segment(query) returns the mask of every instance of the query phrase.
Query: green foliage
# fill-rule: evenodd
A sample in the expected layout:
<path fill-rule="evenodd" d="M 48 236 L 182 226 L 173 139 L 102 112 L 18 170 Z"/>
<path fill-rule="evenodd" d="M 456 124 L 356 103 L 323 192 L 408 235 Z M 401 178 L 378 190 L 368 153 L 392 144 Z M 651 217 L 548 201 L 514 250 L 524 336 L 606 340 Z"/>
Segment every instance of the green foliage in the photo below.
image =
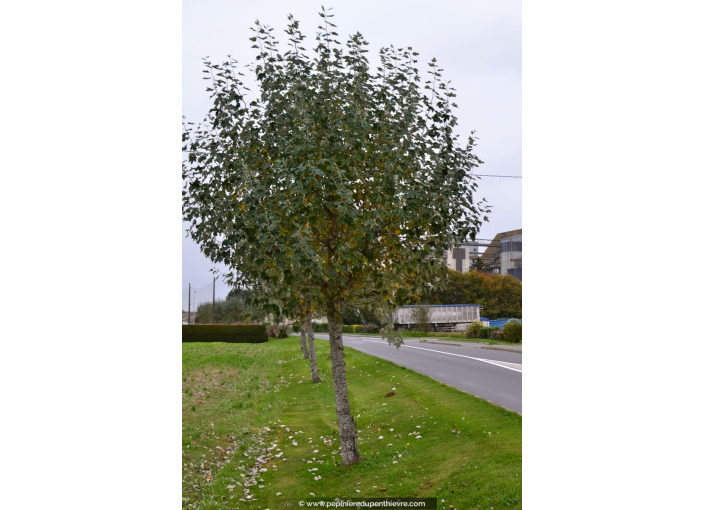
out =
<path fill-rule="evenodd" d="M 380 329 L 378 325 L 374 324 L 366 324 L 361 326 L 361 332 L 364 333 L 369 333 L 374 334 L 379 333 Z"/>
<path fill-rule="evenodd" d="M 225 300 L 219 299 L 215 301 L 215 324 L 252 323 L 257 323 L 265 320 L 266 314 L 261 307 L 246 304 L 246 297 L 241 294 L 233 294 L 231 291 Z M 213 315 L 213 306 L 212 302 L 206 302 L 198 305 L 194 320 L 195 324 L 211 324 Z"/>
<path fill-rule="evenodd" d="M 432 314 L 431 309 L 426 307 L 420 306 L 418 307 L 412 308 L 411 314 L 416 330 L 426 333 L 432 330 Z"/>
<path fill-rule="evenodd" d="M 301 325 L 299 322 L 295 322 L 292 324 L 292 328 L 293 332 L 298 333 L 300 333 L 301 329 Z"/>
<path fill-rule="evenodd" d="M 498 327 L 482 327 L 479 332 L 479 334 L 478 338 L 481 339 L 488 339 L 486 340 L 492 339 L 492 332 L 502 329 Z"/>
<path fill-rule="evenodd" d="M 183 166 L 183 219 L 191 224 L 188 232 L 208 258 L 233 268 L 227 279 L 255 289 L 263 285 L 285 286 L 300 282 L 298 289 L 315 287 L 323 291 L 306 296 L 306 307 L 334 311 L 336 320 L 345 303 L 374 299 L 401 306 L 419 294 L 424 285 L 434 279 L 445 248 L 474 237 L 490 208 L 473 197 L 478 186 L 471 172 L 481 162 L 474 153 L 474 137 L 462 144 L 455 133 L 454 90 L 443 80 L 436 59 L 431 60 L 425 84 L 416 66 L 416 54 L 409 48 L 381 48 L 379 72 L 373 72 L 365 55 L 367 43 L 358 32 L 350 37 L 345 46 L 334 39 L 329 13 L 322 12 L 323 23 L 311 56 L 302 46 L 304 37 L 292 17 L 287 29 L 290 50 L 280 54 L 272 29 L 257 22 L 252 43 L 260 51 L 253 69 L 259 88 L 257 97 L 246 97 L 234 58 L 219 65 L 204 60 L 213 104 L 206 120 L 195 129 L 184 123 L 183 144 L 188 157 Z M 276 304 L 289 314 L 292 300 L 279 300 Z M 270 306 L 269 293 L 254 299 Z"/>
<path fill-rule="evenodd" d="M 474 259 L 473 259 L 470 266 L 470 270 L 475 270 L 480 271 L 482 270 L 487 266 L 481 258 L 476 258 Z"/>
<path fill-rule="evenodd" d="M 522 322 L 511 321 L 513 322 L 508 322 L 504 325 L 502 333 L 502 340 L 507 342 L 518 343 L 522 343 Z"/>
<path fill-rule="evenodd" d="M 215 342 L 238 343 L 261 343 L 267 341 L 267 334 L 264 325 L 182 325 L 182 342 Z"/>
<path fill-rule="evenodd" d="M 281 325 L 270 328 L 268 331 L 268 338 L 275 338 L 279 339 L 288 338 L 288 327 L 284 325 Z"/>
<path fill-rule="evenodd" d="M 444 268 L 439 283 L 424 294 L 421 302 L 429 304 L 478 304 L 482 306 L 482 316 L 492 319 L 503 317 L 522 318 L 522 284 L 519 280 L 509 275 L 490 274 L 478 271 L 463 273 Z"/>
<path fill-rule="evenodd" d="M 480 338 L 479 336 L 480 332 L 484 327 L 481 322 L 474 322 L 470 324 L 470 325 L 465 334 L 465 337 L 469 339 L 476 339 Z"/>
<path fill-rule="evenodd" d="M 342 325 L 353 325 L 362 323 L 364 320 L 362 313 L 358 310 L 353 308 L 347 308 L 342 314 Z"/>
<path fill-rule="evenodd" d="M 328 323 L 319 323 L 313 322 L 312 324 L 314 332 L 319 333 L 327 333 L 328 331 Z"/>
<path fill-rule="evenodd" d="M 342 325 L 342 333 L 354 334 L 357 333 L 372 333 L 374 334 L 379 333 L 380 327 L 374 324 L 366 324 L 362 325 Z"/>

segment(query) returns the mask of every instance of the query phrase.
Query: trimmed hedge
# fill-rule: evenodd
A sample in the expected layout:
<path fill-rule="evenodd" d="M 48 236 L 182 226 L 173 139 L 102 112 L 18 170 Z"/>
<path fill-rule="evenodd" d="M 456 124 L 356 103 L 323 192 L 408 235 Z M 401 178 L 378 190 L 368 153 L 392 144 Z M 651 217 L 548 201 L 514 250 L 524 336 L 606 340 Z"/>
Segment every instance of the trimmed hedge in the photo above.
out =
<path fill-rule="evenodd" d="M 262 343 L 268 341 L 266 329 L 264 325 L 182 325 L 182 342 L 215 342 L 238 343 Z"/>
<path fill-rule="evenodd" d="M 328 323 L 319 323 L 313 322 L 312 325 L 313 325 L 314 333 L 328 333 Z"/>
<path fill-rule="evenodd" d="M 342 333 L 354 334 L 355 333 L 379 333 L 379 327 L 373 324 L 367 324 L 363 325 L 342 325 Z"/>

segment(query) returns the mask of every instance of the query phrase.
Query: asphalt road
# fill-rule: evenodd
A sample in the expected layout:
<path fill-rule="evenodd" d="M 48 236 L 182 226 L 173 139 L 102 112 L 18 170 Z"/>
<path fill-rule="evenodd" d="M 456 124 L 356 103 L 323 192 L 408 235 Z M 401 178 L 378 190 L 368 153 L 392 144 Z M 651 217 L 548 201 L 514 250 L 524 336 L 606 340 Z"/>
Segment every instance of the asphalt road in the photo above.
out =
<path fill-rule="evenodd" d="M 379 337 L 365 337 L 343 335 L 344 346 L 396 363 L 441 382 L 516 412 L 522 414 L 522 354 L 478 348 L 467 345 L 455 346 L 430 343 L 422 343 L 416 339 L 404 338 L 404 345 L 397 349 Z M 316 338 L 328 340 L 328 334 L 315 333 Z"/>

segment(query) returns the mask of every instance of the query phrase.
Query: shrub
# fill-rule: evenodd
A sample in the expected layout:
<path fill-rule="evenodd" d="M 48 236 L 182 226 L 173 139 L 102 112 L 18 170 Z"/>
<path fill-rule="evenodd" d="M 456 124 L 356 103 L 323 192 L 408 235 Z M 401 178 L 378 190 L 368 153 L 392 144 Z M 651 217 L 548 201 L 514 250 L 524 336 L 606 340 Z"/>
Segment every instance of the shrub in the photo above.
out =
<path fill-rule="evenodd" d="M 379 327 L 374 324 L 366 324 L 362 325 L 342 325 L 342 333 L 354 334 L 359 333 L 379 333 Z"/>
<path fill-rule="evenodd" d="M 491 332 L 491 339 L 493 340 L 497 340 L 501 341 L 503 338 L 503 330 L 499 329 Z"/>
<path fill-rule="evenodd" d="M 471 339 L 476 339 L 480 338 L 480 332 L 484 327 L 481 322 L 472 322 L 469 327 L 465 334 L 465 337 Z"/>
<path fill-rule="evenodd" d="M 182 325 L 182 342 L 215 342 L 238 343 L 262 343 L 267 341 L 267 337 L 266 328 L 262 325 Z"/>
<path fill-rule="evenodd" d="M 328 331 L 328 324 L 326 323 L 313 323 L 314 331 L 314 332 L 321 333 L 327 333 Z"/>
<path fill-rule="evenodd" d="M 239 322 L 250 323 L 259 321 L 265 318 L 266 314 L 262 309 L 252 306 L 246 305 L 244 297 L 240 296 L 230 296 L 224 300 L 219 299 L 215 301 L 215 323 L 219 323 L 230 324 L 234 322 Z M 213 318 L 213 302 L 203 302 L 196 307 L 193 322 L 200 324 L 210 324 Z"/>
<path fill-rule="evenodd" d="M 482 339 L 491 339 L 492 332 L 501 329 L 498 327 L 482 327 L 479 333 L 479 338 Z"/>
<path fill-rule="evenodd" d="M 269 329 L 268 334 L 269 338 L 275 338 L 279 339 L 288 338 L 287 326 L 282 325 L 280 326 L 275 326 Z"/>
<path fill-rule="evenodd" d="M 293 332 L 298 333 L 300 333 L 301 327 L 300 323 L 299 322 L 295 322 L 292 324 L 292 328 Z"/>
<path fill-rule="evenodd" d="M 360 327 L 363 333 L 375 333 L 373 334 L 379 333 L 379 326 L 378 326 L 374 324 L 366 324 Z"/>
<path fill-rule="evenodd" d="M 522 323 L 520 322 L 513 321 L 505 324 L 503 328 L 502 340 L 509 342 L 516 343 L 522 343 Z"/>

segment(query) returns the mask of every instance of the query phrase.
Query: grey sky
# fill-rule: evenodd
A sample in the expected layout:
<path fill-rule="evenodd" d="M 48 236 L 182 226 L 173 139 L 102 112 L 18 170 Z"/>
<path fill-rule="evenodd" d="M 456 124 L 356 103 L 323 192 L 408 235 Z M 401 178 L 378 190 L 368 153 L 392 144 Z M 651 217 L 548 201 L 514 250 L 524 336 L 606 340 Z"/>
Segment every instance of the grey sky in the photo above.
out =
<path fill-rule="evenodd" d="M 476 174 L 521 175 L 521 3 L 517 1 L 383 1 L 355 0 L 323 4 L 328 8 L 332 7 L 339 40 L 344 43 L 348 35 L 359 31 L 369 43 L 369 58 L 373 65 L 380 46 L 410 46 L 419 53 L 418 66 L 423 73 L 430 58 L 436 57 L 446 79 L 451 79 L 457 94 L 458 132 L 465 141 L 473 129 L 480 140 L 476 152 L 483 162 Z M 183 113 L 189 122 L 197 122 L 203 119 L 209 107 L 206 83 L 202 78 L 202 57 L 209 56 L 213 63 L 221 61 L 229 54 L 243 65 L 253 61 L 257 52 L 251 48 L 250 29 L 256 19 L 273 27 L 281 43 L 279 48 L 285 51 L 285 29 L 289 12 L 301 23 L 301 30 L 307 37 L 307 49 L 312 49 L 319 21 L 320 1 L 291 0 L 287 1 L 262 0 L 250 2 L 217 0 L 207 1 L 183 0 Z M 478 198 L 486 198 L 493 207 L 489 222 L 482 227 L 479 238 L 492 238 L 497 233 L 522 227 L 521 208 L 521 179 L 484 178 L 480 181 Z M 197 245 L 184 236 L 182 247 L 182 287 L 206 285 L 213 279 L 209 271 L 214 265 L 201 254 Z M 216 287 L 216 295 L 221 297 L 227 294 L 222 284 Z"/>

